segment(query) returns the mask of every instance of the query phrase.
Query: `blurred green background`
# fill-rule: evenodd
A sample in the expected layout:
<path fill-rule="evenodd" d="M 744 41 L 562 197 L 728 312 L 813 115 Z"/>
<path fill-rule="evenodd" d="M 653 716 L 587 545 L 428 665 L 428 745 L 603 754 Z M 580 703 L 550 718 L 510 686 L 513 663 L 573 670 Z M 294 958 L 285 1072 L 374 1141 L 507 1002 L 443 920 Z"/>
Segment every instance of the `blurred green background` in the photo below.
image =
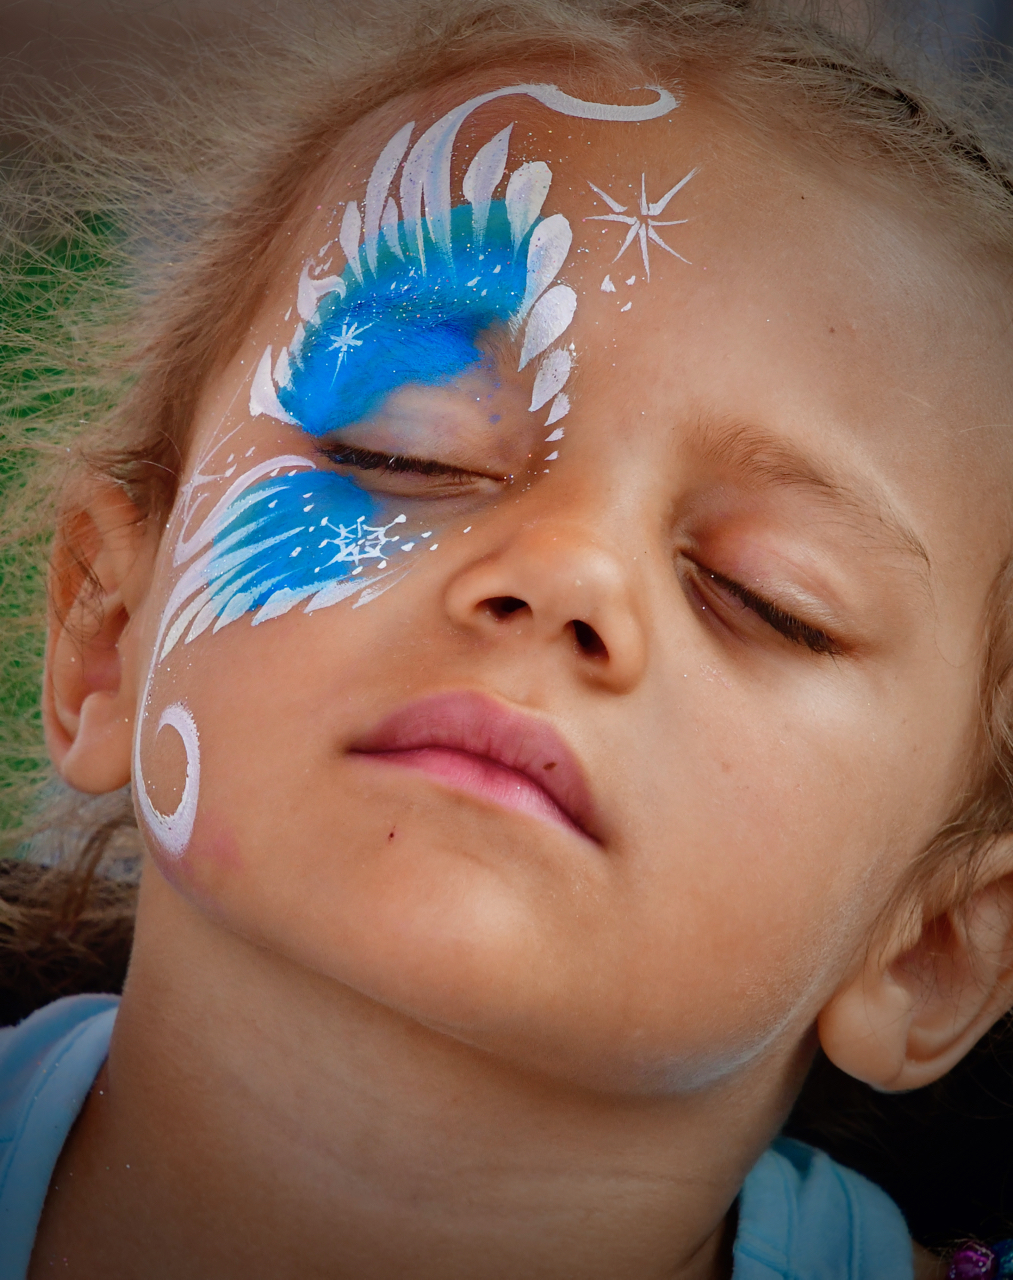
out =
<path fill-rule="evenodd" d="M 82 216 L 77 232 L 48 245 L 39 245 L 0 266 L 0 509 L 6 518 L 14 508 L 27 518 L 23 536 L 14 541 L 9 535 L 0 544 L 0 820 L 0 846 L 20 824 L 45 765 L 39 709 L 39 694 L 44 638 L 45 566 L 48 544 L 45 510 L 36 511 L 30 490 L 35 465 L 55 449 L 53 418 L 83 420 L 98 407 L 96 394 L 89 391 L 87 373 L 76 360 L 75 338 L 86 319 L 94 283 L 101 280 L 105 289 L 112 267 L 104 248 L 115 242 L 111 224 L 96 215 Z"/>

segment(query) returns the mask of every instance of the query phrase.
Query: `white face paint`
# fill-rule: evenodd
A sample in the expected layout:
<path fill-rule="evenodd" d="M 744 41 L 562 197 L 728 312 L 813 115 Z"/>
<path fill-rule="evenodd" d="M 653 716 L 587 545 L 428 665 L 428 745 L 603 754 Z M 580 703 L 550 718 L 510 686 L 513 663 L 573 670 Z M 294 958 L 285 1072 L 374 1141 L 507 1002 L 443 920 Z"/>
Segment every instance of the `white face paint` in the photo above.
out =
<path fill-rule="evenodd" d="M 554 427 L 571 409 L 565 388 L 575 364 L 573 347 L 556 346 L 573 321 L 579 300 L 573 287 L 555 281 L 572 251 L 572 225 L 561 213 L 541 216 L 554 176 L 542 160 L 524 161 L 508 175 L 503 201 L 493 199 L 507 172 L 512 123 L 479 147 L 462 181 L 465 206 L 451 204 L 451 176 L 456 138 L 464 121 L 486 102 L 524 94 L 561 116 L 594 121 L 646 121 L 671 113 L 679 103 L 668 90 L 652 87 L 653 102 L 626 107 L 582 101 L 551 85 L 525 83 L 481 94 L 447 112 L 411 146 L 414 122 L 405 123 L 383 148 L 368 179 L 363 207 L 347 202 L 336 240 L 347 262 L 342 272 L 331 271 L 333 240 L 302 268 L 296 286 L 296 330 L 275 359 L 272 344 L 265 347 L 249 382 L 249 412 L 319 437 L 361 420 L 402 385 L 441 385 L 476 363 L 475 335 L 497 322 L 520 340 L 519 371 L 543 357 L 535 370 L 529 412 L 546 412 L 545 427 Z M 144 780 L 142 746 L 157 669 L 177 647 L 250 614 L 254 625 L 283 615 L 300 604 L 307 614 L 357 595 L 356 607 L 387 590 L 407 572 L 413 552 L 437 549 L 430 530 L 413 534 L 403 512 L 384 511 L 350 480 L 293 453 L 255 463 L 233 480 L 236 465 L 215 466 L 232 432 L 201 455 L 176 504 L 173 567 L 182 570 L 163 611 L 147 677 L 134 745 L 134 781 L 139 811 L 165 853 L 175 859 L 185 851 L 197 813 L 201 750 L 196 723 L 183 701 L 167 706 L 156 725 L 179 733 L 186 753 L 186 776 L 178 806 L 168 815 L 154 809 Z M 592 184 L 612 212 L 600 217 L 630 226 L 617 260 L 637 238 L 649 280 L 648 240 L 679 257 L 657 234 L 658 216 L 691 176 L 692 171 L 658 201 L 648 204 L 644 187 L 639 218 Z M 391 371 L 391 346 L 425 308 L 427 345 Z M 565 429 L 557 426 L 544 437 L 548 445 L 563 440 Z M 216 502 L 208 495 L 231 480 Z M 554 448 L 543 456 L 547 464 L 560 457 Z M 441 304 L 454 323 L 441 321 Z M 400 169 L 398 197 L 391 192 Z"/>
<path fill-rule="evenodd" d="M 636 239 L 639 243 L 646 279 L 650 282 L 649 242 L 655 244 L 673 256 L 690 265 L 687 260 L 663 240 L 656 228 L 685 224 L 686 219 L 660 221 L 658 215 L 664 211 L 671 200 L 699 171 L 694 168 L 657 201 L 649 202 L 646 195 L 646 175 L 641 174 L 641 195 L 638 216 L 629 214 L 626 206 L 618 203 L 614 198 L 592 183 L 588 184 L 613 212 L 605 215 L 594 215 L 588 220 L 614 222 L 625 225 L 629 228 L 625 238 L 613 261 L 617 262 Z M 610 279 L 607 274 L 600 288 L 605 292 L 615 291 Z M 628 286 L 636 282 L 634 275 L 625 281 Z"/>
<path fill-rule="evenodd" d="M 193 718 L 183 703 L 175 703 L 165 709 L 158 720 L 157 732 L 168 726 L 178 733 L 183 744 L 185 755 L 185 779 L 181 798 L 175 810 L 167 815 L 160 814 L 151 804 L 142 780 L 137 792 L 142 811 L 165 851 L 172 857 L 179 857 L 186 850 L 195 824 L 200 781 L 200 756 L 198 731 Z"/>

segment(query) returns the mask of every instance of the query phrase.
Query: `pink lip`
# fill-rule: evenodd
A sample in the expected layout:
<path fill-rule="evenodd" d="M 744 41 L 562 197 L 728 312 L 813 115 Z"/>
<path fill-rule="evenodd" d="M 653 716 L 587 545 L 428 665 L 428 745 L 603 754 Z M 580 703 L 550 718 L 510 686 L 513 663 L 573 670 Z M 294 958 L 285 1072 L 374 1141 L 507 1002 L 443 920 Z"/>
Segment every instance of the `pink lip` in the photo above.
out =
<path fill-rule="evenodd" d="M 514 810 L 556 822 L 591 839 L 592 801 L 579 764 L 559 734 L 549 725 L 525 713 L 509 710 L 489 697 L 473 693 L 459 692 L 432 696 L 399 709 L 351 747 L 349 752 L 391 764 L 422 771 L 450 786 Z"/>

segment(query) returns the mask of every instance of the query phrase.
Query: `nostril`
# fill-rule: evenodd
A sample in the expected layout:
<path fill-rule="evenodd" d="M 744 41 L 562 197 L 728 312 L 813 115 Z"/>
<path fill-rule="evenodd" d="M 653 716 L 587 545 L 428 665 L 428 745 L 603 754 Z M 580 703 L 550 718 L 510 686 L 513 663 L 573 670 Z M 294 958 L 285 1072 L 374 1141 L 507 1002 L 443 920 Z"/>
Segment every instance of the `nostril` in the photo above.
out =
<path fill-rule="evenodd" d="M 493 617 L 498 620 L 503 620 L 520 611 L 528 608 L 527 603 L 518 597 L 503 597 L 491 598 L 485 601 L 485 606 Z"/>
<path fill-rule="evenodd" d="M 607 648 L 597 632 L 588 624 L 579 620 L 575 620 L 570 623 L 577 645 L 584 654 L 591 657 L 599 658 L 607 656 Z"/>

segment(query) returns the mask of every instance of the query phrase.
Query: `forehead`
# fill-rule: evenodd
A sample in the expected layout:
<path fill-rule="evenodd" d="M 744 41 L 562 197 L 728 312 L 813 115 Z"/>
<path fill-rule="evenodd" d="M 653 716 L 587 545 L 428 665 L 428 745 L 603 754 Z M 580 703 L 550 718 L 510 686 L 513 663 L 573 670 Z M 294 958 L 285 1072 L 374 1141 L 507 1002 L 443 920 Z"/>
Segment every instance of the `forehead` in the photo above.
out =
<path fill-rule="evenodd" d="M 893 190 L 850 164 L 817 161 L 770 130 L 756 131 L 701 90 L 672 84 L 671 110 L 656 105 L 657 90 L 569 85 L 572 96 L 582 101 L 602 97 L 601 110 L 650 111 L 641 119 L 586 118 L 564 113 L 522 91 L 524 75 L 516 72 L 470 77 L 390 101 L 355 124 L 307 183 L 304 205 L 286 235 L 292 266 L 333 239 L 340 213 L 354 200 L 364 214 L 371 180 L 387 179 L 390 195 L 405 202 L 407 165 L 429 127 L 456 117 L 453 132 L 443 149 L 451 206 L 466 203 L 468 175 L 485 152 L 500 152 L 499 200 L 515 170 L 529 162 L 547 169 L 541 214 L 564 213 L 573 231 L 567 271 L 594 270 L 610 258 L 643 211 L 645 228 L 669 240 L 694 270 L 686 271 L 652 239 L 649 267 L 656 280 L 683 300 L 729 288 L 763 290 L 774 301 L 790 290 L 798 309 L 820 299 L 826 311 L 835 300 L 862 313 L 866 328 L 891 324 L 894 342 L 949 341 L 972 329 L 1006 325 L 1001 289 L 989 288 L 989 268 L 973 268 L 921 192 L 898 181 Z M 636 238 L 618 271 L 645 260 Z M 429 193 L 416 201 L 422 218 L 429 212 Z M 415 165 L 415 186 L 421 186 L 425 166 Z M 677 221 L 679 231 L 661 230 Z"/>
<path fill-rule="evenodd" d="M 564 339 L 574 343 L 577 386 L 592 383 L 596 403 L 623 417 L 635 399 L 638 413 L 666 426 L 695 420 L 763 427 L 830 454 L 843 452 L 894 491 L 899 505 L 935 503 L 946 533 L 981 525 L 984 512 L 1004 512 L 1010 391 L 1006 316 L 998 293 L 947 240 L 907 189 L 884 193 L 853 168 L 818 164 L 751 130 L 701 93 L 675 88 L 678 105 L 632 120 L 562 112 L 527 92 L 499 92 L 523 77 L 502 74 L 451 83 L 388 103 L 355 126 L 307 184 L 305 205 L 286 237 L 286 261 L 272 288 L 274 312 L 290 312 L 296 283 L 327 276 L 326 258 L 346 242 L 382 244 L 385 217 L 426 219 L 440 194 L 426 178 L 442 168 L 448 207 L 445 231 L 449 255 L 454 252 L 453 208 L 486 200 L 513 202 L 523 219 L 526 203 L 567 223 L 567 244 L 555 246 L 554 278 L 577 302 Z M 600 92 L 573 86 L 573 95 L 636 108 L 657 101 L 654 89 Z M 422 141 L 449 119 L 454 127 L 416 164 Z"/>

